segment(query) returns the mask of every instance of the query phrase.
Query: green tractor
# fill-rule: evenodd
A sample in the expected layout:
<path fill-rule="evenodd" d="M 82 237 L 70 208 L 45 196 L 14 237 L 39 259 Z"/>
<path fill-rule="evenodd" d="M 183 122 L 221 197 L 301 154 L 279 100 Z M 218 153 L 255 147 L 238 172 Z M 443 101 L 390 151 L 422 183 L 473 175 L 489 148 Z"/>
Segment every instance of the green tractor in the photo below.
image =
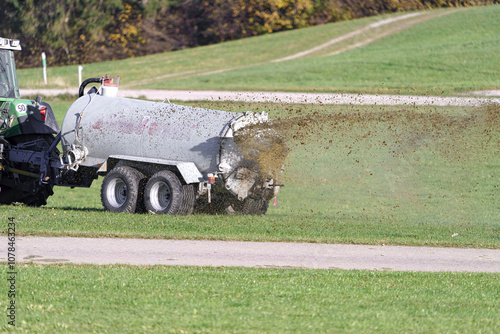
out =
<path fill-rule="evenodd" d="M 34 100 L 20 99 L 14 56 L 14 52 L 22 49 L 19 40 L 3 38 L 0 37 L 0 204 L 9 204 L 17 202 L 33 206 L 45 205 L 47 197 L 53 194 L 52 188 L 55 180 L 60 176 L 58 167 L 59 153 L 56 147 L 60 130 L 50 105 L 44 102 L 38 97 Z"/>

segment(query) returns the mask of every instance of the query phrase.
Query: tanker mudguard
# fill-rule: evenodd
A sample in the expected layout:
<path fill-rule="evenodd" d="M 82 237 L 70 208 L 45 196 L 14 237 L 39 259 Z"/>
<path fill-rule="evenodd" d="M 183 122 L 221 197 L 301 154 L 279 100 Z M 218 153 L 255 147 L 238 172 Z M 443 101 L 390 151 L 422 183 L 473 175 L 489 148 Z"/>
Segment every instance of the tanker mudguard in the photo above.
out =
<path fill-rule="evenodd" d="M 42 102 L 39 104 L 46 107 L 46 111 L 45 120 L 43 120 L 41 115 L 39 107 L 35 105 L 27 105 L 28 112 L 26 116 L 22 116 L 18 118 L 19 125 L 21 130 L 22 134 L 58 134 L 60 130 L 59 126 L 56 120 L 52 109 L 48 103 Z"/>
<path fill-rule="evenodd" d="M 151 169 L 158 165 L 175 167 L 181 175 L 184 180 L 186 184 L 191 184 L 195 183 L 204 182 L 203 176 L 193 162 L 186 162 L 169 160 L 150 158 L 138 157 L 134 156 L 118 155 L 114 155 L 109 157 L 105 164 L 103 164 L 99 171 L 104 171 L 110 169 L 108 165 L 108 161 L 111 162 L 111 165 L 115 165 L 118 161 L 122 162 L 124 161 L 128 162 L 132 162 L 132 165 L 135 165 L 134 162 L 138 162 L 141 166 L 145 166 L 145 164 L 149 164 Z"/>

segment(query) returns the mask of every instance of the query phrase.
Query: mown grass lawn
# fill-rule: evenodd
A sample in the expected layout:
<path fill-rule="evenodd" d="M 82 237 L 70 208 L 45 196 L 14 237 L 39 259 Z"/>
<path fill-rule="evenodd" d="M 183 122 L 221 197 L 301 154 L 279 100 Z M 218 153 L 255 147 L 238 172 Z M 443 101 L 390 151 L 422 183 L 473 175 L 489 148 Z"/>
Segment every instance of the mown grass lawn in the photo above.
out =
<path fill-rule="evenodd" d="M 353 30 L 381 19 L 381 17 L 373 17 L 347 21 L 334 25 L 328 25 L 311 28 L 289 31 L 285 33 L 271 34 L 213 45 L 142 57 L 128 59 L 117 61 L 88 64 L 84 66 L 83 75 L 87 77 L 100 77 L 106 73 L 120 75 L 122 85 L 133 85 L 135 81 L 141 81 L 163 75 L 192 74 L 199 71 L 216 70 L 223 68 L 243 66 L 265 62 L 300 51 L 305 47 L 312 47 Z M 78 85 L 77 65 L 48 68 L 48 87 L 73 87 Z M 21 88 L 44 87 L 41 69 L 24 69 L 17 72 Z M 384 14 L 383 18 L 390 17 Z"/>
<path fill-rule="evenodd" d="M 500 24 L 498 17 L 500 13 L 500 4 L 495 6 L 477 7 L 458 11 L 421 23 L 368 45 L 333 56 L 320 55 L 278 63 L 259 64 L 255 66 L 202 76 L 186 78 L 175 78 L 149 85 L 154 88 L 188 89 L 263 90 L 344 92 L 385 94 L 452 95 L 458 92 L 498 88 L 500 75 L 497 56 L 500 52 Z"/>
<path fill-rule="evenodd" d="M 18 286 L 16 328 L 5 326 L 5 318 L 0 324 L 3 331 L 47 333 L 172 333 L 185 332 L 194 333 L 261 332 L 353 333 L 366 332 L 403 333 L 498 333 L 500 329 L 500 315 L 498 311 L 500 282 L 497 274 L 382 272 L 356 271 L 279 269 L 168 267 L 163 266 L 141 267 L 126 266 L 24 265 L 18 268 L 17 282 Z M 2 279 L 1 290 L 6 291 L 6 280 Z M 0 308 L 5 309 L 7 303 L 1 298 Z M 0 277 L 5 277 L 5 266 Z"/>

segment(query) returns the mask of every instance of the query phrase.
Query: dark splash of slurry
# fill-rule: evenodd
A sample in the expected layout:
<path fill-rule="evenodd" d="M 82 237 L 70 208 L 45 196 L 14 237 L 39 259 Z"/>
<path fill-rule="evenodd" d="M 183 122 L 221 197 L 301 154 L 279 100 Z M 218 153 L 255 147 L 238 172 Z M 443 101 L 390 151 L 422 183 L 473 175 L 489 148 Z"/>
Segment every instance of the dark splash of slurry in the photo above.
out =
<path fill-rule="evenodd" d="M 287 147 L 285 135 L 281 128 L 273 123 L 267 123 L 250 126 L 240 129 L 234 136 L 235 141 L 239 149 L 244 155 L 246 159 L 253 161 L 257 164 L 259 171 L 263 176 L 278 179 L 286 158 L 289 152 L 289 148 Z"/>
<path fill-rule="evenodd" d="M 325 113 L 314 112 L 308 115 L 272 120 L 267 123 L 250 126 L 242 129 L 234 136 L 239 147 L 247 156 L 258 160 L 264 170 L 276 170 L 274 165 L 284 161 L 289 152 L 289 148 L 299 145 L 306 145 L 320 147 L 327 149 L 331 148 L 332 138 L 338 143 L 343 141 L 349 144 L 355 144 L 360 141 L 374 139 L 378 140 L 364 146 L 365 148 L 376 147 L 386 147 L 394 156 L 403 156 L 412 152 L 420 146 L 433 146 L 432 149 L 447 154 L 449 159 L 467 159 L 466 151 L 470 149 L 470 135 L 479 135 L 483 137 L 485 144 L 495 139 L 491 136 L 500 129 L 500 105 L 488 105 L 476 108 L 466 115 L 448 115 L 437 113 L 423 113 L 415 112 L 410 109 L 370 112 Z M 257 151 L 261 152 L 259 156 L 251 153 Z"/>
<path fill-rule="evenodd" d="M 467 211 L 468 197 L 476 178 L 486 177 L 495 178 L 493 170 L 487 175 L 474 174 L 477 166 L 494 165 L 500 155 L 500 105 L 493 104 L 475 108 L 449 110 L 437 108 L 413 108 L 381 107 L 377 110 L 362 112 L 347 108 L 345 112 L 327 112 L 319 107 L 316 112 L 308 110 L 302 115 L 300 110 L 294 109 L 291 115 L 262 124 L 247 127 L 235 134 L 237 144 L 247 157 L 257 162 L 263 174 L 282 179 L 297 190 L 303 187 L 316 188 L 318 198 L 334 203 L 343 202 L 361 206 L 359 198 L 363 196 L 374 199 L 373 206 L 384 205 L 395 207 L 411 204 L 413 210 L 422 210 L 430 199 L 439 197 L 455 205 L 448 198 L 453 197 L 457 207 Z M 494 191 L 493 187 L 487 199 L 490 206 Z M 372 205 L 369 199 L 364 205 Z M 286 168 L 281 175 L 282 165 Z"/>

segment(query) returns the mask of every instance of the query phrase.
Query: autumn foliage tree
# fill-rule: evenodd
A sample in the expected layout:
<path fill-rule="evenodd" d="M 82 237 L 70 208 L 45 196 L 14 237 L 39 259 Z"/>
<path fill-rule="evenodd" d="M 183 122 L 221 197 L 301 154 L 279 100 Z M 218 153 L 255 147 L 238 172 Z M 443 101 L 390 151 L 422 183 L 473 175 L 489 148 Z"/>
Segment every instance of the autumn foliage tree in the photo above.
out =
<path fill-rule="evenodd" d="M 0 36 L 14 38 L 19 38 L 22 42 L 24 52 L 18 57 L 20 66 L 37 66 L 40 62 L 40 54 L 43 50 L 47 55 L 49 64 L 62 64 L 83 63 L 121 58 L 134 55 L 138 44 L 144 42 L 140 37 L 140 27 L 142 23 L 142 6 L 135 1 L 109 0 L 105 1 L 87 0 L 3 0 L 2 11 L 0 15 Z"/>
<path fill-rule="evenodd" d="M 41 66 L 40 52 L 45 51 L 50 65 L 60 65 L 95 62 L 118 59 L 174 50 L 292 29 L 385 13 L 451 6 L 468 6 L 498 3 L 500 0 L 211 0 L 7 0 L 3 0 L 0 15 L 0 36 L 21 39 L 24 51 L 18 56 L 18 67 Z"/>

